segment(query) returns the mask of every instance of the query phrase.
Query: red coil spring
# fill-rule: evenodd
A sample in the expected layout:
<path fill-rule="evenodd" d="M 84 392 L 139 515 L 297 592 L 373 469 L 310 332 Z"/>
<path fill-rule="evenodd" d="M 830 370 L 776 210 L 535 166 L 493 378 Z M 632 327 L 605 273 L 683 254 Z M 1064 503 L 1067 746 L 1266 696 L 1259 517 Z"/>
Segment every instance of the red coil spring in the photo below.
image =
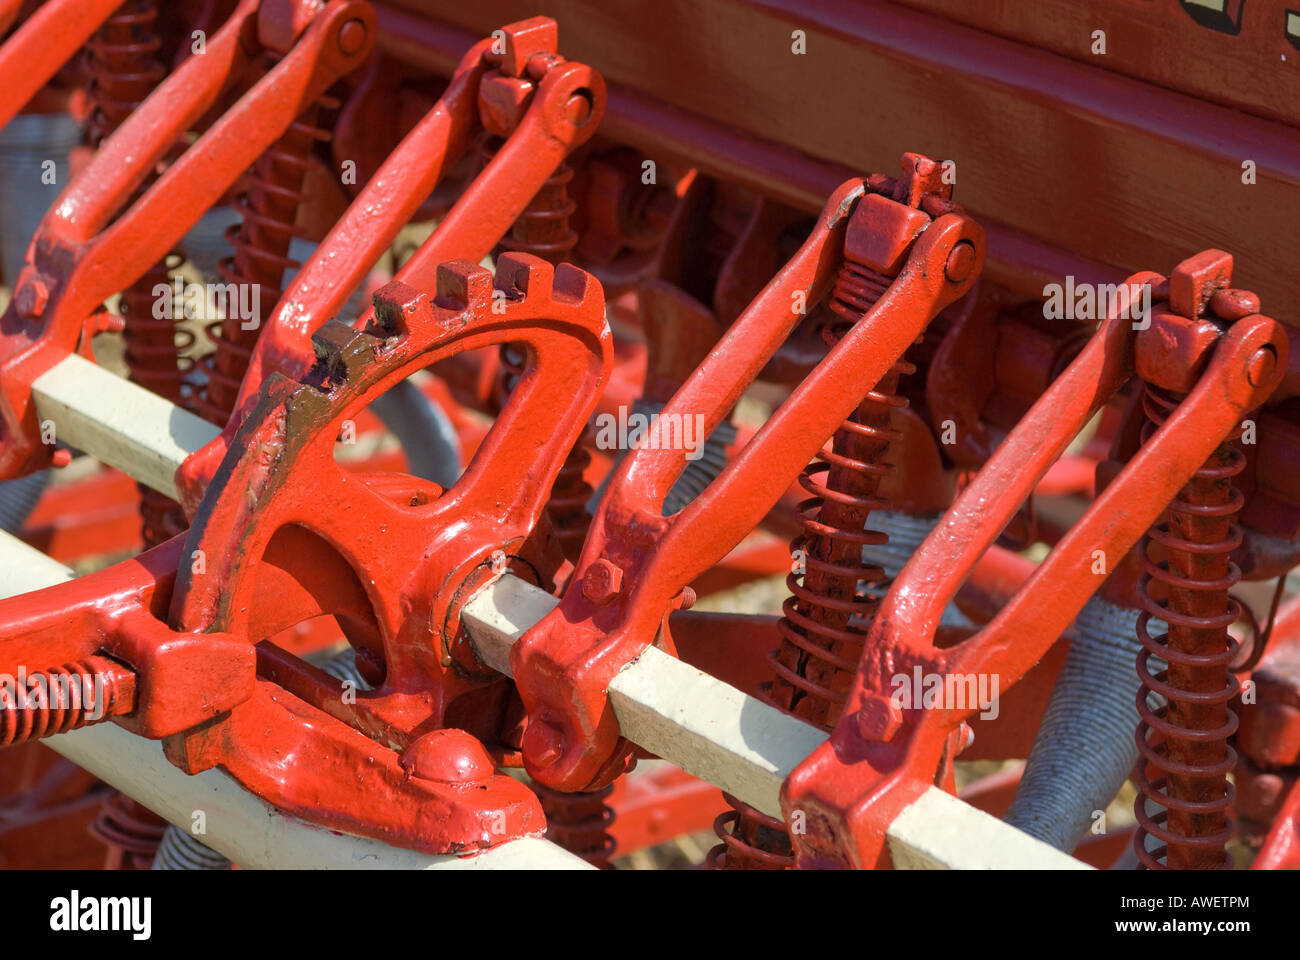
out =
<path fill-rule="evenodd" d="M 167 68 L 154 56 L 161 47 L 161 39 L 153 28 L 158 15 L 154 0 L 129 0 L 104 22 L 97 33 L 86 42 L 84 64 L 90 79 L 87 89 L 90 109 L 85 132 L 88 145 L 96 147 L 117 129 L 150 93 L 165 74 Z"/>
<path fill-rule="evenodd" d="M 900 359 L 835 433 L 829 446 L 800 476 L 800 485 L 812 496 L 797 508 L 803 531 L 791 544 L 792 556 L 802 557 L 803 573 L 792 572 L 786 579 L 791 595 L 784 603 L 780 629 L 783 644 L 767 656 L 776 678 L 762 694 L 769 704 L 831 730 L 841 712 L 862 651 L 866 631 L 878 605 L 878 598 L 858 589 L 885 580 L 884 570 L 863 560 L 863 547 L 888 543 L 887 535 L 864 528 L 870 512 L 888 505 L 876 492 L 891 468 L 883 459 L 889 445 L 901 436 L 890 426 L 892 411 L 908 402 L 897 394 L 900 377 L 914 372 L 914 365 Z M 727 796 L 733 809 L 720 815 L 714 826 L 723 843 L 710 852 L 709 867 L 731 869 L 786 869 L 794 864 L 785 824 Z M 825 327 L 823 338 L 831 348 L 872 308 L 893 279 L 847 259 L 836 279 L 828 305 L 845 323 Z"/>
<path fill-rule="evenodd" d="M 85 45 L 85 67 L 91 78 L 86 91 L 90 107 L 84 137 L 89 146 L 98 147 L 143 102 L 168 71 L 156 56 L 162 42 L 154 27 L 158 14 L 154 0 L 132 0 L 115 12 Z M 167 257 L 123 292 L 119 309 L 124 321 L 125 362 L 133 381 L 177 404 L 182 402 L 184 377 L 191 365 L 190 358 L 179 355 L 195 341 L 193 332 L 177 328 L 174 316 L 159 318 L 153 314 L 158 298 L 154 292 L 157 285 L 170 286 Z M 140 485 L 142 534 L 146 548 L 163 542 L 186 528 L 179 506 L 159 492 Z M 157 177 L 151 173 L 134 192 L 132 200 L 139 197 Z"/>
<path fill-rule="evenodd" d="M 1236 764 L 1236 753 L 1228 743 L 1239 723 L 1228 702 L 1238 693 L 1238 682 L 1229 665 L 1237 651 L 1228 629 L 1242 614 L 1239 603 L 1228 594 L 1242 574 L 1228 556 L 1243 540 L 1235 520 L 1245 498 L 1230 482 L 1245 468 L 1245 455 L 1224 441 L 1170 504 L 1170 520 L 1149 530 L 1148 538 L 1166 550 L 1169 560 L 1159 564 L 1144 551 L 1143 608 L 1136 627 L 1143 647 L 1136 660 L 1139 678 L 1137 744 L 1141 755 L 1135 777 L 1141 793 L 1134 803 L 1139 826 L 1134 839 L 1135 852 L 1146 869 L 1231 869 L 1234 860 L 1225 847 L 1236 829 L 1229 812 L 1236 791 L 1226 777 Z M 1144 395 L 1145 442 L 1177 405 L 1177 397 L 1148 386 Z M 1153 638 L 1146 627 L 1153 616 L 1168 624 L 1167 633 Z M 1152 692 L 1165 699 L 1167 705 L 1152 709 L 1146 700 Z M 1152 656 L 1166 661 L 1168 668 L 1157 673 L 1150 666 Z M 1164 845 L 1148 852 L 1145 842 L 1148 834 Z M 1159 583 L 1168 594 L 1163 601 L 1149 589 Z M 1148 802 L 1164 809 L 1154 814 L 1148 812 Z"/>
<path fill-rule="evenodd" d="M 615 841 L 608 831 L 615 818 L 614 810 L 605 802 L 614 789 L 612 785 L 596 791 L 573 793 L 556 791 L 534 782 L 530 785 L 540 799 L 547 821 L 547 838 L 599 868 L 608 870 L 616 845 Z"/>
<path fill-rule="evenodd" d="M 723 842 L 710 850 L 705 862 L 706 869 L 753 870 L 782 870 L 791 868 L 794 862 L 793 853 L 785 824 L 780 820 L 766 815 L 731 795 L 724 793 L 724 798 L 732 809 L 724 811 L 715 820 L 713 826 L 715 833 Z"/>
<path fill-rule="evenodd" d="M 115 791 L 105 801 L 97 818 L 90 826 L 90 833 L 108 847 L 105 869 L 149 870 L 166 828 L 166 821 L 125 795 Z"/>
<path fill-rule="evenodd" d="M 205 328 L 216 349 L 200 361 L 206 382 L 195 405 L 201 416 L 215 424 L 224 426 L 232 412 L 265 316 L 269 316 L 281 295 L 285 269 L 296 269 L 300 264 L 288 256 L 299 208 L 306 199 L 302 188 L 316 142 L 330 140 L 330 131 L 316 125 L 319 111 L 337 109 L 339 101 L 323 96 L 291 125 L 284 135 L 258 158 L 245 177 L 246 188 L 236 204 L 242 220 L 227 231 L 226 237 L 235 254 L 220 263 L 219 271 L 240 305 L 237 316 L 209 323 Z M 279 58 L 270 56 L 268 71 Z M 234 299 L 227 302 L 228 311 L 234 307 Z"/>
<path fill-rule="evenodd" d="M 119 669 L 110 667 L 106 661 L 87 660 L 29 674 L 22 685 L 0 684 L 0 748 L 70 731 L 107 716 L 118 696 L 118 684 L 122 675 Z"/>
<path fill-rule="evenodd" d="M 498 245 L 498 251 L 521 252 L 532 254 L 555 264 L 566 261 L 578 242 L 578 236 L 571 226 L 571 219 L 576 209 L 576 202 L 569 196 L 568 187 L 574 176 L 574 168 L 563 162 L 544 183 L 530 202 L 514 222 L 508 235 L 502 238 Z M 486 165 L 497 152 L 501 144 L 498 138 L 480 141 L 480 153 Z"/>

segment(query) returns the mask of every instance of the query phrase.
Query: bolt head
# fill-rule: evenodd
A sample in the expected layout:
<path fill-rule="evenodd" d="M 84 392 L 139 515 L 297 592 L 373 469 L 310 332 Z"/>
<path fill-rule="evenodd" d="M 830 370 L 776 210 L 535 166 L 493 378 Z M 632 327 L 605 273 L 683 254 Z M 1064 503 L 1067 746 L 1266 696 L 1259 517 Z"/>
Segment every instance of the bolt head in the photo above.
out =
<path fill-rule="evenodd" d="M 1270 379 L 1274 372 L 1277 360 L 1276 353 L 1271 349 L 1265 347 L 1257 350 L 1248 363 L 1246 374 L 1250 384 L 1255 387 L 1260 387 Z"/>
<path fill-rule="evenodd" d="M 338 36 L 338 43 L 340 51 L 347 56 L 351 56 L 363 49 L 367 39 L 367 32 L 365 24 L 361 20 L 353 19 L 345 23 L 340 29 Z"/>
<path fill-rule="evenodd" d="M 526 759 L 537 768 L 545 768 L 554 764 L 563 756 L 564 748 L 563 733 L 559 728 L 544 720 L 533 720 L 525 730 L 521 743 L 521 749 Z"/>
<path fill-rule="evenodd" d="M 21 284 L 15 294 L 15 306 L 21 316 L 29 318 L 37 318 L 42 316 L 49 301 L 50 295 L 48 287 L 42 280 L 34 279 L 27 283 Z"/>
<path fill-rule="evenodd" d="M 603 605 L 615 599 L 622 590 L 623 572 L 619 566 L 604 558 L 599 558 L 587 568 L 582 581 L 583 594 L 592 604 Z"/>
<path fill-rule="evenodd" d="M 565 106 L 566 119 L 577 128 L 581 126 L 589 120 L 592 114 L 592 101 L 589 94 L 579 92 L 569 98 Z"/>
<path fill-rule="evenodd" d="M 890 742 L 901 727 L 903 718 L 901 709 L 893 699 L 879 694 L 872 693 L 864 695 L 856 719 L 859 733 L 865 739 L 877 742 Z"/>
<path fill-rule="evenodd" d="M 960 283 L 969 278 L 974 267 L 976 257 L 973 245 L 967 241 L 961 241 L 950 252 L 945 267 L 945 275 L 951 283 Z"/>
<path fill-rule="evenodd" d="M 1260 312 L 1261 304 L 1258 296 L 1249 291 L 1229 288 L 1216 291 L 1210 298 L 1210 311 L 1225 321 L 1233 322 Z"/>

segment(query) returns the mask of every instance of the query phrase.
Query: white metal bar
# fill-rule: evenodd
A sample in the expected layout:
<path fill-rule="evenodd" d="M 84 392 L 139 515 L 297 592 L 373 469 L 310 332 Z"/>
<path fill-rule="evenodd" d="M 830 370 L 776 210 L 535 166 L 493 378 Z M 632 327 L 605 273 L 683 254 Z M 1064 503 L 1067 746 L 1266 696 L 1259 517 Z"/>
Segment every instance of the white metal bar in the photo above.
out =
<path fill-rule="evenodd" d="M 360 869 L 592 869 L 586 862 L 548 841 L 530 837 L 507 842 L 472 857 L 427 854 L 321 828 L 276 809 L 217 769 L 188 776 L 165 759 L 160 742 L 140 738 L 109 721 L 46 739 L 42 742 L 179 827 L 190 831 L 200 810 L 206 831 L 200 838 L 203 843 L 245 868 Z M 0 532 L 0 599 L 74 579 L 73 571 L 6 533 Z M 15 568 L 24 579 L 12 578 Z"/>
<path fill-rule="evenodd" d="M 85 452 L 173 499 L 178 498 L 173 474 L 188 455 L 218 436 L 221 430 L 167 400 L 79 356 L 72 354 L 34 381 L 32 390 L 41 420 L 53 422 L 55 438 Z"/>
<path fill-rule="evenodd" d="M 652 647 L 615 677 L 609 687 L 610 700 L 624 736 L 653 753 L 710 782 L 769 815 L 780 817 L 779 791 L 782 783 L 795 767 L 827 738 L 821 730 L 787 715 Z M 905 868 L 987 868 L 1088 869 L 1083 863 L 933 787 L 892 823 L 887 836 L 896 865 Z M 554 596 L 508 574 L 479 592 L 462 610 L 462 619 L 483 662 L 509 675 L 509 649 L 523 633 L 557 604 Z"/>

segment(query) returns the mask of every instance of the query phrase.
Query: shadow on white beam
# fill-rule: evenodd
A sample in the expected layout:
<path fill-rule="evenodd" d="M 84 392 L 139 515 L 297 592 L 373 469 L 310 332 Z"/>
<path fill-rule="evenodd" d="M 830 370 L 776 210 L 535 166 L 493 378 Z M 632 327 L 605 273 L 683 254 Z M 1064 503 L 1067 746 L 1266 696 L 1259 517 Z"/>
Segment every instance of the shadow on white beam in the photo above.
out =
<path fill-rule="evenodd" d="M 607 692 L 624 736 L 652 753 L 734 795 L 764 813 L 780 818 L 779 791 L 784 779 L 827 737 L 821 730 L 785 714 L 651 646 L 613 679 Z M 888 840 L 895 866 L 906 869 L 1092 869 L 1085 864 L 971 806 L 933 786 L 889 825 Z M 508 574 L 482 590 L 462 610 L 462 619 L 483 662 L 509 676 L 509 650 L 522 634 L 558 603 L 554 596 Z"/>

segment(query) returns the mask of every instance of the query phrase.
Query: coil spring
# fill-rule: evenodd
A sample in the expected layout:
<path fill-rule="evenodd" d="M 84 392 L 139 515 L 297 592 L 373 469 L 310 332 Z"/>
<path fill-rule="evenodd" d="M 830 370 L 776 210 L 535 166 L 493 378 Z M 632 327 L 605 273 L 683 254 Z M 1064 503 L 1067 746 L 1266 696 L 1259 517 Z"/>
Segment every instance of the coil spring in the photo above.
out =
<path fill-rule="evenodd" d="M 770 691 L 773 704 L 829 728 L 835 723 L 846 697 L 843 688 L 856 671 L 865 631 L 879 601 L 871 595 L 859 596 L 859 583 L 879 583 L 885 576 L 882 568 L 863 559 L 863 547 L 887 545 L 888 535 L 864 528 L 870 511 L 887 508 L 888 502 L 877 495 L 880 482 L 893 468 L 882 460 L 890 444 L 901 436 L 890 424 L 893 409 L 907 405 L 897 391 L 900 377 L 914 371 L 912 364 L 900 359 L 865 398 L 851 419 L 843 421 L 830 444 L 800 476 L 800 484 L 811 496 L 797 507 L 803 532 L 791 543 L 792 556 L 802 557 L 805 572 L 787 575 L 791 595 L 784 604 L 781 624 L 782 648 L 768 655 L 777 678 Z M 822 336 L 832 348 L 875 303 L 893 280 L 862 265 L 846 261 L 838 274 L 830 300 L 830 309 L 847 322 L 826 327 Z"/>
<path fill-rule="evenodd" d="M 890 425 L 892 411 L 908 402 L 897 393 L 900 378 L 915 371 L 914 365 L 900 359 L 865 398 L 851 419 L 842 422 L 830 444 L 800 476 L 800 485 L 812 496 L 799 505 L 798 515 L 803 531 L 791 544 L 791 556 L 802 557 L 803 573 L 791 572 L 786 579 L 791 595 L 784 603 L 780 624 L 781 646 L 767 655 L 776 679 L 761 693 L 768 703 L 830 730 L 841 712 L 862 651 L 866 630 L 879 602 L 869 589 L 886 578 L 883 568 L 864 560 L 863 547 L 887 545 L 888 535 L 865 529 L 870 511 L 887 508 L 888 502 L 877 495 L 879 484 L 892 468 L 882 460 L 890 444 L 901 437 Z M 709 852 L 709 866 L 728 869 L 783 869 L 793 866 L 793 856 L 784 824 L 729 796 L 731 809 L 718 817 L 714 828 L 723 843 Z M 886 291 L 893 278 L 846 259 L 838 274 L 829 299 L 829 308 L 845 322 L 828 325 L 822 332 L 828 347 L 834 347 Z M 860 596 L 859 585 L 866 584 L 868 592 Z"/>
<path fill-rule="evenodd" d="M 757 870 L 787 870 L 793 865 L 794 857 L 786 827 L 782 821 L 762 813 L 729 794 L 724 793 L 724 798 L 731 808 L 720 814 L 715 820 L 713 826 L 715 833 L 723 842 L 710 850 L 705 862 L 706 869 Z"/>
<path fill-rule="evenodd" d="M 534 782 L 530 785 L 539 798 L 547 821 L 547 838 L 599 868 L 608 870 L 616 845 L 615 841 L 608 831 L 615 818 L 614 811 L 606 802 L 613 789 L 612 785 L 596 791 L 566 793 L 554 790 Z"/>
<path fill-rule="evenodd" d="M 90 832 L 108 848 L 105 869 L 149 870 L 168 823 L 142 805 L 115 790 L 105 801 L 97 818 L 90 826 Z"/>
<path fill-rule="evenodd" d="M 87 93 L 90 106 L 85 137 L 89 146 L 96 147 L 117 129 L 150 93 L 165 74 L 167 69 L 155 56 L 161 46 L 161 39 L 154 28 L 158 13 L 154 0 L 129 0 L 111 16 L 85 44 L 84 65 L 89 78 Z"/>
<path fill-rule="evenodd" d="M 99 661 L 80 661 L 28 675 L 22 685 L 0 684 L 0 747 L 31 741 L 76 729 L 107 716 L 118 698 L 119 671 L 101 668 Z"/>
<path fill-rule="evenodd" d="M 561 163 L 554 173 L 545 181 L 533 198 L 512 224 L 510 231 L 498 244 L 497 251 L 530 253 L 555 265 L 566 260 L 578 242 L 578 236 L 571 226 L 571 219 L 576 209 L 576 202 L 569 196 L 568 187 L 574 177 L 574 170 L 568 163 Z M 482 161 L 486 166 L 500 149 L 502 142 L 498 137 L 480 140 L 479 149 Z"/>
<path fill-rule="evenodd" d="M 98 148 L 147 97 L 168 71 L 156 57 L 162 42 L 154 27 L 159 13 L 153 0 L 132 0 L 110 16 L 85 46 L 85 67 L 90 77 L 87 93 L 90 108 L 84 134 L 87 145 Z M 175 317 L 155 318 L 156 285 L 170 286 L 169 263 L 181 259 L 170 254 L 122 293 L 119 307 L 124 323 L 125 360 L 131 380 L 178 405 L 183 399 L 184 379 L 192 364 L 191 358 L 180 355 L 194 343 L 193 332 L 176 327 Z M 183 512 L 175 502 L 147 486 L 139 485 L 142 535 L 146 548 L 159 544 L 185 529 Z M 157 177 L 151 173 L 133 193 L 133 201 L 143 194 Z"/>
<path fill-rule="evenodd" d="M 1242 574 L 1228 556 L 1243 540 L 1235 519 L 1245 499 L 1231 481 L 1245 468 L 1245 456 L 1225 440 L 1170 504 L 1170 521 L 1153 527 L 1147 537 L 1165 548 L 1169 560 L 1158 564 L 1143 550 L 1145 574 L 1141 588 L 1142 607 L 1136 628 L 1142 645 L 1136 665 L 1139 677 L 1137 743 L 1140 755 L 1135 777 L 1140 792 L 1134 804 L 1138 823 L 1133 847 L 1145 868 L 1231 869 L 1233 861 L 1226 847 L 1236 827 L 1229 813 L 1236 792 L 1226 776 L 1236 765 L 1236 753 L 1227 741 L 1237 730 L 1237 717 L 1228 705 L 1239 689 L 1229 665 L 1237 650 L 1227 628 L 1242 615 L 1240 604 L 1228 594 Z M 1177 405 L 1178 398 L 1148 385 L 1143 398 L 1147 420 L 1142 437 L 1144 443 Z M 1167 633 L 1153 638 L 1146 626 L 1154 616 L 1168 624 Z M 1153 582 L 1165 586 L 1169 597 L 1163 603 L 1149 590 Z M 1148 852 L 1145 842 L 1148 834 L 1164 845 Z M 1153 673 L 1151 658 L 1163 659 L 1168 668 Z M 1147 701 L 1152 694 L 1164 699 L 1165 705 L 1154 708 Z M 1165 809 L 1154 814 L 1147 811 L 1148 802 Z M 1147 769 L 1154 768 L 1160 775 L 1152 780 Z"/>
<path fill-rule="evenodd" d="M 227 312 L 243 313 L 246 306 L 253 316 L 234 316 L 208 323 L 205 328 L 216 349 L 200 360 L 205 382 L 196 402 L 196 411 L 211 423 L 224 426 L 232 412 L 265 316 L 269 314 L 281 297 L 285 271 L 297 269 L 301 264 L 287 256 L 293 239 L 299 235 L 295 228 L 298 210 L 307 199 L 302 189 L 316 142 L 329 141 L 332 133 L 316 124 L 321 110 L 336 110 L 340 101 L 323 95 L 292 123 L 284 135 L 266 150 L 245 175 L 246 188 L 235 204 L 242 220 L 228 229 L 225 237 L 235 253 L 219 263 L 218 272 L 235 292 L 239 309 L 228 299 Z M 271 69 L 280 57 L 268 54 L 266 69 Z M 245 291 L 254 297 L 249 305 L 244 303 Z"/>

